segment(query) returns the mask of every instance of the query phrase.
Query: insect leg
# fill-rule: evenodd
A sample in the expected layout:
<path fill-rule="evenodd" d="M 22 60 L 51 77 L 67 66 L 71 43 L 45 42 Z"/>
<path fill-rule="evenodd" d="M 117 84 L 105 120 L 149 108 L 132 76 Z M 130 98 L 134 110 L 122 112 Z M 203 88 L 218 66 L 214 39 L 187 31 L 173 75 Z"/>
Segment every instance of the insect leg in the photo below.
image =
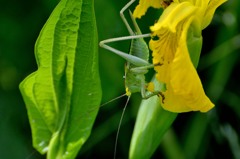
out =
<path fill-rule="evenodd" d="M 153 96 L 158 95 L 162 92 L 158 91 L 150 92 L 146 92 L 146 87 L 145 78 L 143 78 L 141 84 L 141 95 L 143 99 L 147 99 Z"/>
<path fill-rule="evenodd" d="M 155 65 L 151 64 L 150 64 L 146 66 L 135 67 L 130 69 L 131 72 L 136 73 L 140 73 L 144 71 L 149 69 L 154 68 Z"/>
<path fill-rule="evenodd" d="M 150 34 L 143 34 L 141 35 L 136 35 L 121 37 L 115 38 L 104 40 L 99 43 L 100 47 L 101 47 L 110 51 L 120 56 L 132 64 L 133 64 L 137 66 L 144 66 L 151 65 L 148 62 L 140 58 L 129 54 L 116 49 L 110 46 L 106 45 L 108 43 L 119 41 L 135 39 L 141 38 L 150 37 Z"/>
<path fill-rule="evenodd" d="M 143 93 L 146 93 L 144 94 L 142 94 L 142 98 L 145 99 L 147 99 L 153 96 L 158 95 L 159 97 L 159 94 L 162 98 L 163 97 L 162 92 L 158 91 L 152 92 L 148 94 L 147 94 L 145 90 L 144 91 Z M 165 99 L 161 100 L 164 101 L 164 100 Z M 163 103 L 164 103 L 164 102 L 163 101 Z"/>
<path fill-rule="evenodd" d="M 164 102 L 165 97 L 161 91 L 155 90 L 152 92 L 153 91 L 149 92 L 151 91 L 146 91 L 147 89 L 146 90 L 146 85 L 145 78 L 142 78 L 141 83 L 141 95 L 143 99 L 147 99 L 153 96 L 157 95 L 159 98 L 161 95 L 162 101 L 163 104 Z"/>
<path fill-rule="evenodd" d="M 164 96 L 161 91 L 147 92 L 146 93 L 146 89 L 145 85 L 146 87 L 145 82 L 141 89 L 141 94 L 143 99 L 147 99 L 153 96 L 158 95 L 156 96 L 161 96 L 162 97 L 162 101 L 164 101 L 164 97 L 163 99 Z"/>
<path fill-rule="evenodd" d="M 130 35 L 134 35 L 134 33 L 127 21 L 123 13 L 127 8 L 130 8 L 128 7 L 132 5 L 132 3 L 133 3 L 137 0 L 132 0 L 126 4 L 121 10 L 120 12 L 120 16 L 122 19 L 126 27 L 127 28 Z"/>

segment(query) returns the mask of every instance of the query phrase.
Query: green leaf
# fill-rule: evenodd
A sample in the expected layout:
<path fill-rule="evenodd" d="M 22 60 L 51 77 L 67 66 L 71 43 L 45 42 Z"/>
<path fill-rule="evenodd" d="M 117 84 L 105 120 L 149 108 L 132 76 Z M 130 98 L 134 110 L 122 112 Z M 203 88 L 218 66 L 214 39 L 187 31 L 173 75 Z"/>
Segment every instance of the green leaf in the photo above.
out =
<path fill-rule="evenodd" d="M 146 100 L 142 100 L 135 125 L 134 130 L 131 141 L 129 157 L 131 159 L 145 159 L 150 158 L 160 143 L 163 136 L 167 130 L 168 130 L 172 123 L 175 119 L 177 115 L 177 113 L 173 113 L 165 110 L 161 107 L 160 100 L 158 96 L 154 96 Z M 160 83 L 155 78 L 153 79 L 154 85 L 157 89 L 157 90 L 161 90 L 164 89 L 164 85 Z"/>
<path fill-rule="evenodd" d="M 190 26 L 188 31 L 187 40 L 187 45 L 190 57 L 193 64 L 195 68 L 197 68 L 201 52 L 202 47 L 202 43 L 203 39 L 201 35 L 200 33 L 200 35 L 196 35 L 194 31 L 194 28 Z"/>
<path fill-rule="evenodd" d="M 56 7 L 41 31 L 35 46 L 35 54 L 38 66 L 38 70 L 27 77 L 20 85 L 20 89 L 26 105 L 31 126 L 33 139 L 33 146 L 42 154 L 48 152 L 48 158 L 74 158 L 81 147 L 89 136 L 96 116 L 98 111 L 101 97 L 101 89 L 98 68 L 98 45 L 97 32 L 94 11 L 94 0 L 61 0 Z"/>

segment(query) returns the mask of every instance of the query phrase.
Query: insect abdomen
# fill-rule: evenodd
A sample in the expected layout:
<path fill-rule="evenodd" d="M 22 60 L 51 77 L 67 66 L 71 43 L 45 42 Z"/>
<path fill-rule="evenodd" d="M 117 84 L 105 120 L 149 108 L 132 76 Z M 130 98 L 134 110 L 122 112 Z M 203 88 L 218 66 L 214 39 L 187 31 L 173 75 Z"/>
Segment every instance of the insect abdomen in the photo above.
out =
<path fill-rule="evenodd" d="M 149 50 L 147 45 L 145 41 L 141 38 L 137 39 L 132 40 L 129 54 L 136 56 L 146 61 L 150 60 L 149 59 Z"/>

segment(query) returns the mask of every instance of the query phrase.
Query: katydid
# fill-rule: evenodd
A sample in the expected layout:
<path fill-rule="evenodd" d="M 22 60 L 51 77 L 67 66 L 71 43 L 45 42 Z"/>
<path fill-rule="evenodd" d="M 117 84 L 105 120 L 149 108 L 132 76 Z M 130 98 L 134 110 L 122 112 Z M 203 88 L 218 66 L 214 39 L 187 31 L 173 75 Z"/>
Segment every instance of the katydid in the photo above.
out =
<path fill-rule="evenodd" d="M 161 92 L 157 91 L 147 93 L 146 88 L 147 88 L 147 84 L 145 80 L 145 75 L 148 71 L 148 69 L 150 69 L 154 67 L 154 65 L 149 63 L 149 50 L 147 45 L 143 38 L 148 37 L 150 37 L 150 34 L 142 34 L 134 18 L 133 17 L 131 12 L 129 11 L 133 24 L 135 28 L 135 32 L 131 29 L 123 13 L 135 0 L 132 0 L 126 4 L 122 9 L 120 12 L 120 15 L 127 28 L 130 35 L 130 36 L 121 37 L 109 39 L 101 41 L 99 45 L 104 48 L 120 56 L 126 60 L 127 62 L 125 68 L 125 75 L 124 77 L 125 79 L 126 95 L 130 96 L 131 94 L 132 93 L 141 92 L 142 98 L 145 99 L 155 95 L 160 95 L 162 96 Z M 106 45 L 108 43 L 120 41 L 124 41 L 122 40 L 131 40 L 131 45 L 129 53 L 125 53 L 116 49 Z"/>
<path fill-rule="evenodd" d="M 147 85 L 148 85 L 145 80 L 145 75 L 148 71 L 150 69 L 154 67 L 154 65 L 149 63 L 149 50 L 147 45 L 143 38 L 150 37 L 150 34 L 142 34 L 133 16 L 132 15 L 131 11 L 129 11 L 133 24 L 135 28 L 135 31 L 132 30 L 125 17 L 123 13 L 131 4 L 135 2 L 135 0 L 132 0 L 126 4 L 120 11 L 120 15 L 129 32 L 130 36 L 121 37 L 104 40 L 99 43 L 100 46 L 120 56 L 126 60 L 127 62 L 125 66 L 125 77 L 124 75 L 125 80 L 126 94 L 128 97 L 127 101 L 124 107 L 123 112 L 121 116 L 117 132 L 114 153 L 114 159 L 116 156 L 117 142 L 121 124 L 125 110 L 129 100 L 132 93 L 141 92 L 142 98 L 145 99 L 149 98 L 155 95 L 161 96 L 164 101 L 164 97 L 163 94 L 159 91 L 155 91 L 151 92 L 147 91 Z M 124 41 L 122 40 L 131 40 L 131 44 L 129 53 L 125 53 L 116 49 L 106 45 L 108 43 L 120 41 Z M 119 98 L 119 97 L 116 98 L 110 101 L 111 102 L 112 101 Z M 102 105 L 102 106 L 108 103 L 110 103 L 108 102 Z"/>

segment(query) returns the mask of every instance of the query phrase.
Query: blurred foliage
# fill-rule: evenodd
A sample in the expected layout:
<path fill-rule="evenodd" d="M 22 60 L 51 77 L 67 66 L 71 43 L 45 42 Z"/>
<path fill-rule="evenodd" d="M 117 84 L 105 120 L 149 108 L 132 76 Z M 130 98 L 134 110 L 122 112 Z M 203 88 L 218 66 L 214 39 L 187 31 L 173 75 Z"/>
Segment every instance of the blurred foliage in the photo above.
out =
<path fill-rule="evenodd" d="M 240 1 L 236 0 L 230 0 L 218 9 L 210 26 L 203 31 L 204 40 L 202 53 L 198 71 L 207 95 L 217 105 L 213 110 L 205 114 L 197 112 L 185 113 L 179 114 L 172 127 L 165 136 L 161 145 L 152 158 L 164 158 L 173 159 L 178 158 L 200 159 L 207 158 L 211 159 L 218 158 L 240 158 L 240 82 L 240 76 L 239 72 L 240 62 L 240 16 Z M 31 134 L 26 108 L 24 104 L 18 88 L 18 85 L 22 79 L 32 72 L 36 70 L 36 62 L 34 56 L 34 44 L 40 30 L 58 1 L 59 0 L 45 0 L 25 1 L 9 0 L 0 2 L 0 144 L 0 158 L 7 159 L 20 158 L 46 158 L 37 153 L 32 147 Z M 101 108 L 91 135 L 79 154 L 79 158 L 112 158 L 114 149 L 116 131 L 126 98 L 122 98 Z M 124 74 L 124 60 L 110 52 L 104 50 L 99 48 L 100 60 L 100 73 L 102 82 L 103 94 L 102 104 L 117 96 L 121 95 L 125 92 L 123 76 Z M 119 11 L 127 2 L 127 0 L 116 1 L 112 0 L 95 0 L 95 7 L 99 36 L 99 40 L 128 35 L 127 31 L 122 22 L 119 16 Z M 118 141 L 117 158 L 127 158 L 130 141 L 136 116 L 141 97 L 139 93 L 132 96 L 129 104 L 122 124 Z M 158 19 L 159 14 L 154 9 L 150 9 L 147 15 L 138 21 L 143 34 L 149 32 L 149 26 Z M 121 42 L 113 44 L 113 46 L 127 53 L 129 46 L 129 42 Z"/>

